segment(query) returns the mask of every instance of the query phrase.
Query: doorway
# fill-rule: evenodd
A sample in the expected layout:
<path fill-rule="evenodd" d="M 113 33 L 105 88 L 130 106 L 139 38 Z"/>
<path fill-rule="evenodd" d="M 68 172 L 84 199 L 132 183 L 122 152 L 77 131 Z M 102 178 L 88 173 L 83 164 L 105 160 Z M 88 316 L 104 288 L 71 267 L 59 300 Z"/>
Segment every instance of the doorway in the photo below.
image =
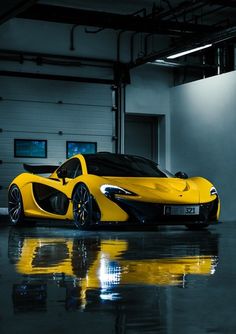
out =
<path fill-rule="evenodd" d="M 158 162 L 158 121 L 157 117 L 148 116 L 142 115 L 126 115 L 125 120 L 125 138 L 124 153 L 129 154 L 138 155 Z"/>

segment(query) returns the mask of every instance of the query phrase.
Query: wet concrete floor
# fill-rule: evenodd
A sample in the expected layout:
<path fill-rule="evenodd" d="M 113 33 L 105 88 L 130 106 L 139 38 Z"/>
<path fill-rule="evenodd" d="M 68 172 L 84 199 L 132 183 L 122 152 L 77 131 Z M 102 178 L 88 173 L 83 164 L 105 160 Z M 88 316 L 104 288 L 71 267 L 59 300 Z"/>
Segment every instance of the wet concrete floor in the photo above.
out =
<path fill-rule="evenodd" d="M 198 334 L 213 333 L 236 334 L 236 223 L 230 222 L 214 226 L 204 231 L 189 231 L 183 227 L 175 227 L 140 230 L 138 229 L 125 231 L 114 229 L 82 232 L 66 226 L 57 227 L 41 226 L 22 228 L 15 228 L 0 224 L 0 334 L 67 333 L 132 333 Z"/>

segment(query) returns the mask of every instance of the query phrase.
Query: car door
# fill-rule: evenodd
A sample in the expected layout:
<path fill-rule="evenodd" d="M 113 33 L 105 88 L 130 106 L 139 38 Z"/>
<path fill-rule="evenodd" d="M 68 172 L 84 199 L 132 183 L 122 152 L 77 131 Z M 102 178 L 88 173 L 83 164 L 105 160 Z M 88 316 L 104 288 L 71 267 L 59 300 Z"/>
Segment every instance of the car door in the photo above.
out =
<path fill-rule="evenodd" d="M 65 216 L 68 210 L 70 202 L 71 195 L 74 185 L 74 179 L 82 174 L 82 169 L 80 160 L 77 158 L 72 158 L 66 162 L 58 168 L 57 173 L 53 173 L 53 175 L 47 179 L 45 179 L 45 182 L 37 183 L 33 183 L 33 189 L 34 197 L 37 203 L 42 209 L 50 214 L 53 214 L 61 216 Z M 58 175 L 64 175 L 63 177 L 59 177 Z"/>

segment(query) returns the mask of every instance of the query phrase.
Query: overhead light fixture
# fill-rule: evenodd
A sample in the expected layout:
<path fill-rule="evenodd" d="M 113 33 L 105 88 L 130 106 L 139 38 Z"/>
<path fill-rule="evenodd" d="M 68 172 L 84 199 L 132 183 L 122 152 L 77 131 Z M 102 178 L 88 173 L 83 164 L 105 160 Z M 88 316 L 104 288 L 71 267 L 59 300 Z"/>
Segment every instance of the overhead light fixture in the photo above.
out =
<path fill-rule="evenodd" d="M 149 64 L 161 66 L 168 67 L 178 67 L 182 66 L 182 64 L 169 61 L 167 61 L 160 59 L 158 59 L 152 62 L 147 63 Z"/>
<path fill-rule="evenodd" d="M 208 44 L 195 48 L 183 51 L 166 57 L 168 58 L 166 59 L 174 59 L 188 54 L 199 51 L 203 49 L 208 48 L 212 46 L 212 44 Z"/>

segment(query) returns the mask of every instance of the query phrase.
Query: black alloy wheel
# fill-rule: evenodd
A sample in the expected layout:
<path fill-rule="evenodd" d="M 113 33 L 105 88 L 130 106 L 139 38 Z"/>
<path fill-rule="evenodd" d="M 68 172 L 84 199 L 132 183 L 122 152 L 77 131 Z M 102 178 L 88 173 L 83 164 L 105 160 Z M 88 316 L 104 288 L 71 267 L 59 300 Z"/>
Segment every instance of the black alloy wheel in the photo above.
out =
<path fill-rule="evenodd" d="M 87 186 L 83 183 L 79 183 L 76 187 L 74 192 L 72 202 L 73 200 L 73 213 L 75 226 L 80 229 L 89 229 L 92 219 L 92 197 Z"/>
<path fill-rule="evenodd" d="M 8 209 L 10 221 L 12 225 L 19 225 L 24 223 L 24 213 L 22 197 L 19 188 L 15 185 L 14 185 L 9 189 L 8 196 Z"/>

